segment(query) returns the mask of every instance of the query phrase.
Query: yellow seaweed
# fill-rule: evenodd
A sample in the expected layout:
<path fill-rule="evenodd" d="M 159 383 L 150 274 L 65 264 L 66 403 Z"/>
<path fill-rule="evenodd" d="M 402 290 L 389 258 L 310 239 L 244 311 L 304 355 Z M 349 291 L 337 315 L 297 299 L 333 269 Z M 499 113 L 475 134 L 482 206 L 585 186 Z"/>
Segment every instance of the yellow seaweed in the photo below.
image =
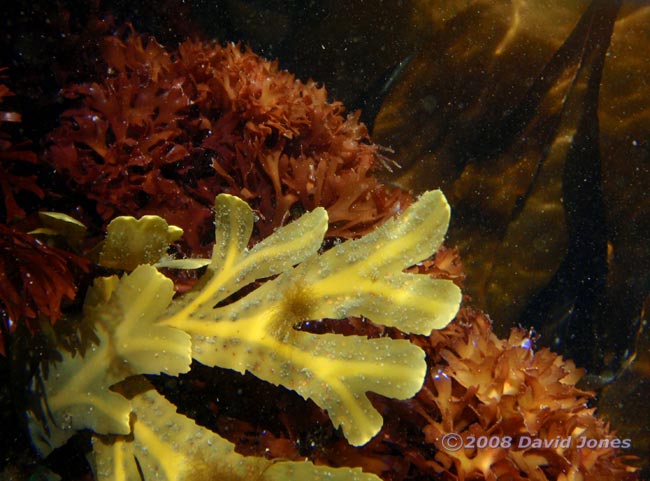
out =
<path fill-rule="evenodd" d="M 201 427 L 185 416 L 176 413 L 176 407 L 153 389 L 133 397 L 132 401 L 135 418 L 132 439 L 123 438 L 109 443 L 96 436 L 93 440 L 93 452 L 90 458 L 96 481 L 137 481 L 141 479 L 136 466 L 136 460 L 145 480 L 172 481 L 201 480 L 282 481 L 290 479 L 345 481 L 380 481 L 375 475 L 362 473 L 360 469 L 336 468 L 316 466 L 308 462 L 275 461 L 259 457 L 247 457 L 236 453 L 234 444 L 205 428 Z"/>
<path fill-rule="evenodd" d="M 189 334 L 154 322 L 169 303 L 173 295 L 173 283 L 151 266 L 142 265 L 118 281 L 116 276 L 97 279 L 88 293 L 84 310 L 84 320 L 93 324 L 99 342 L 91 344 L 84 356 L 62 353 L 62 361 L 56 364 L 42 383 L 44 388 L 43 411 L 51 414 L 51 423 L 43 425 L 30 417 L 30 431 L 41 454 L 45 455 L 65 442 L 68 436 L 53 437 L 46 433 L 59 430 L 73 432 L 84 429 L 105 434 L 130 434 L 129 417 L 132 409 L 128 400 L 108 388 L 131 375 L 167 373 L 173 375 L 188 371 L 191 363 L 191 348 Z"/>
<path fill-rule="evenodd" d="M 321 255 L 313 254 L 321 243 L 327 223 L 326 212 L 321 209 L 304 216 L 248 251 L 254 213 L 245 203 L 236 197 L 220 195 L 215 202 L 217 237 L 208 279 L 196 292 L 181 299 L 171 315 L 160 321 L 192 334 L 193 357 L 203 364 L 250 372 L 260 378 L 277 385 L 283 385 L 314 401 L 327 411 L 335 426 L 341 426 L 348 441 L 355 445 L 365 444 L 380 430 L 383 420 L 366 397 L 367 390 L 398 399 L 413 397 L 421 387 L 426 369 L 423 350 L 406 341 L 312 334 L 295 330 L 294 326 L 304 320 L 327 318 L 339 319 L 362 315 L 378 323 L 397 327 L 405 331 L 426 334 L 447 324 L 456 313 L 460 300 L 460 291 L 452 282 L 432 279 L 427 276 L 401 273 L 404 269 L 430 256 L 441 245 L 449 219 L 449 207 L 440 191 L 425 194 L 396 220 L 390 221 L 363 238 L 338 245 Z M 238 301 L 215 308 L 218 303 L 251 282 L 279 272 L 283 273 Z M 304 259 L 295 269 L 290 267 Z"/>
<path fill-rule="evenodd" d="M 139 219 L 129 216 L 118 217 L 109 223 L 107 230 L 107 235 L 100 254 L 99 263 L 106 267 L 131 271 L 141 264 L 153 264 L 157 262 L 165 255 L 169 244 L 181 238 L 183 230 L 176 226 L 170 225 L 162 218 L 152 215 L 145 215 Z"/>
<path fill-rule="evenodd" d="M 300 321 L 365 316 L 377 323 L 397 327 L 405 332 L 426 333 L 445 326 L 457 313 L 461 292 L 451 281 L 436 280 L 424 275 L 403 273 L 404 269 L 432 255 L 442 243 L 449 220 L 449 207 L 441 192 L 427 192 L 398 218 L 390 221 L 363 238 L 340 244 L 323 253 L 318 253 L 328 224 L 326 210 L 319 208 L 284 227 L 249 249 L 254 213 L 244 201 L 232 196 L 220 194 L 215 201 L 216 240 L 211 260 L 196 260 L 196 266 L 208 263 L 206 271 L 193 290 L 173 300 L 173 283 L 153 265 L 168 243 L 178 238 L 160 218 L 118 218 L 104 248 L 116 253 L 119 236 L 127 242 L 115 265 L 128 270 L 134 260 L 141 262 L 127 275 L 96 279 L 84 303 L 84 322 L 94 324 L 99 341 L 83 356 L 65 355 L 42 382 L 45 392 L 42 411 L 48 413 L 45 420 L 30 416 L 31 436 L 43 454 L 63 444 L 72 432 L 90 428 L 96 435 L 93 464 L 98 479 L 136 480 L 135 457 L 146 480 L 159 479 L 173 481 L 196 478 L 204 465 L 224 479 L 320 479 L 365 480 L 377 479 L 358 470 L 316 467 L 308 463 L 276 462 L 237 455 L 231 444 L 175 412 L 174 407 L 152 391 L 128 398 L 109 388 L 132 375 L 166 373 L 173 375 L 188 371 L 192 357 L 203 364 L 250 372 L 266 381 L 292 389 L 323 407 L 351 444 L 362 445 L 380 430 L 383 420 L 366 396 L 368 391 L 403 400 L 418 393 L 427 370 L 423 351 L 408 341 L 332 334 L 317 335 L 294 329 Z M 236 293 L 253 282 L 260 284 L 245 296 Z M 157 231 L 154 248 L 145 234 Z"/>

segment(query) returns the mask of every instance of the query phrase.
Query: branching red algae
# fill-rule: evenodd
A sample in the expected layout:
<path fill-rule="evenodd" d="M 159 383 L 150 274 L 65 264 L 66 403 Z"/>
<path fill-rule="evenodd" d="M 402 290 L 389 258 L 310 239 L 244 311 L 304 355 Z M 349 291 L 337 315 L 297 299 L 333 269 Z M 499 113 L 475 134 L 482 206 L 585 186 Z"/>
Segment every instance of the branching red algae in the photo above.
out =
<path fill-rule="evenodd" d="M 110 73 L 103 82 L 73 86 L 66 90 L 66 97 L 78 99 L 78 107 L 65 111 L 61 125 L 50 135 L 46 159 L 68 178 L 72 186 L 97 202 L 97 210 L 106 222 L 118 214 L 157 214 L 185 230 L 187 244 L 195 250 L 210 242 L 211 203 L 216 193 L 229 193 L 245 199 L 258 213 L 257 229 L 263 237 L 302 212 L 323 205 L 329 212 L 331 236 L 348 237 L 363 234 L 410 202 L 410 195 L 379 184 L 372 173 L 380 156 L 377 146 L 370 143 L 366 127 L 358 121 L 358 113 L 345 115 L 341 102 L 328 102 L 326 90 L 312 81 L 303 82 L 241 46 L 186 41 L 172 54 L 153 40 L 133 35 L 124 41 L 112 36 L 106 40 L 105 57 Z"/>
<path fill-rule="evenodd" d="M 0 334 L 0 354 L 5 354 L 3 332 L 10 333 L 15 331 L 19 323 L 25 323 L 31 333 L 39 330 L 38 318 L 42 318 L 53 324 L 62 317 L 61 308 L 62 301 L 74 301 L 77 290 L 75 270 L 88 270 L 90 262 L 86 259 L 63 250 L 45 245 L 32 236 L 5 225 L 0 224 L 0 289 L 0 320 L 3 324 Z"/>
<path fill-rule="evenodd" d="M 62 317 L 61 304 L 64 300 L 73 301 L 77 289 L 73 269 L 86 270 L 91 262 L 71 253 L 45 245 L 33 237 L 8 224 L 25 217 L 26 213 L 16 200 L 15 193 L 26 191 L 40 198 L 45 194 L 37 183 L 35 175 L 24 174 L 25 166 L 33 166 L 37 161 L 37 155 L 29 149 L 29 142 L 16 142 L 5 130 L 5 122 L 17 123 L 21 121 L 20 113 L 0 110 L 0 186 L 4 200 L 4 223 L 0 223 L 0 354 L 6 355 L 6 335 L 15 332 L 19 324 L 24 323 L 31 334 L 39 330 L 39 317 L 53 323 Z M 0 83 L 0 103 L 12 93 L 6 85 Z"/>

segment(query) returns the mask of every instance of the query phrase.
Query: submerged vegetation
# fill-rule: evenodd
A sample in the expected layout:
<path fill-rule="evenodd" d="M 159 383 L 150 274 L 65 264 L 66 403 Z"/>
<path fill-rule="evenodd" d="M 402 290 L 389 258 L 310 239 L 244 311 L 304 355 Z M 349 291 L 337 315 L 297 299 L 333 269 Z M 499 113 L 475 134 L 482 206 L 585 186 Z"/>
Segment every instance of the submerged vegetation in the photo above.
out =
<path fill-rule="evenodd" d="M 83 34 L 97 36 L 84 52 L 94 65 L 65 75 L 47 135 L 33 135 L 34 145 L 25 142 L 16 104 L 3 104 L 0 128 L 0 182 L 4 199 L 0 267 L 0 300 L 2 364 L 22 402 L 6 412 L 28 412 L 30 441 L 51 467 L 56 456 L 77 454 L 81 473 L 64 475 L 71 480 L 319 479 L 408 481 L 421 480 L 635 480 L 637 476 L 610 425 L 594 413 L 593 394 L 576 386 L 585 371 L 548 349 L 539 347 L 535 331 L 519 328 L 495 335 L 488 315 L 474 308 L 467 292 L 459 310 L 465 273 L 457 250 L 442 246 L 451 212 L 441 191 L 424 192 L 416 202 L 410 192 L 381 183 L 376 176 L 388 151 L 372 143 L 358 113 L 347 113 L 340 102 L 328 100 L 326 88 L 311 80 L 303 81 L 239 45 L 181 39 L 173 50 L 126 27 L 102 39 L 113 20 L 104 16 Z M 463 440 L 500 438 L 571 439 L 570 447 L 538 445 L 451 449 L 443 442 L 450 433 Z M 12 461 L 25 478 L 40 460 Z M 608 444 L 596 449 L 577 444 L 585 436 Z M 494 242 L 479 234 L 471 241 L 490 249 Z M 436 103 L 412 99 L 430 114 Z M 395 108 L 395 126 L 409 117 Z M 8 90 L 0 87 L 2 101 L 10 101 Z M 465 230 L 486 225 L 480 219 Z"/>
<path fill-rule="evenodd" d="M 242 458 L 227 441 L 180 415 L 143 380 L 145 392 L 130 398 L 121 393 L 120 381 L 140 374 L 179 374 L 189 370 L 192 358 L 206 365 L 250 372 L 265 381 L 291 389 L 320 406 L 353 445 L 365 444 L 381 429 L 382 418 L 366 397 L 368 391 L 403 400 L 417 394 L 427 373 L 423 350 L 406 340 L 312 333 L 296 330 L 302 321 L 363 316 L 379 324 L 395 326 L 406 332 L 425 334 L 445 326 L 457 313 L 461 292 L 453 282 L 401 271 L 431 256 L 441 244 L 449 221 L 449 208 L 440 191 L 427 193 L 395 220 L 391 220 L 364 237 L 339 244 L 318 255 L 327 227 L 327 211 L 317 208 L 248 249 L 253 226 L 253 211 L 241 200 L 223 193 L 217 197 L 215 208 L 216 241 L 210 263 L 194 289 L 173 300 L 173 282 L 143 259 L 133 271 L 122 276 L 98 277 L 85 297 L 83 322 L 92 324 L 97 338 L 82 355 L 63 354 L 63 359 L 34 380 L 34 390 L 43 389 L 40 420 L 31 413 L 31 438 L 45 456 L 79 430 L 88 429 L 94 431 L 92 462 L 97 480 L 140 480 L 136 463 L 147 480 L 160 479 L 171 481 L 189 479 L 197 456 L 210 465 L 211 473 L 250 474 L 270 463 L 266 460 Z M 343 471 L 278 463 L 264 471 L 263 479 L 284 479 L 291 471 L 297 480 L 334 472 L 337 479 L 374 479 L 355 470 Z M 129 222 L 115 223 L 107 244 L 113 245 L 111 237 L 130 238 L 139 252 L 146 252 L 155 239 Z M 237 296 L 244 287 L 268 278 L 247 295 Z"/>

